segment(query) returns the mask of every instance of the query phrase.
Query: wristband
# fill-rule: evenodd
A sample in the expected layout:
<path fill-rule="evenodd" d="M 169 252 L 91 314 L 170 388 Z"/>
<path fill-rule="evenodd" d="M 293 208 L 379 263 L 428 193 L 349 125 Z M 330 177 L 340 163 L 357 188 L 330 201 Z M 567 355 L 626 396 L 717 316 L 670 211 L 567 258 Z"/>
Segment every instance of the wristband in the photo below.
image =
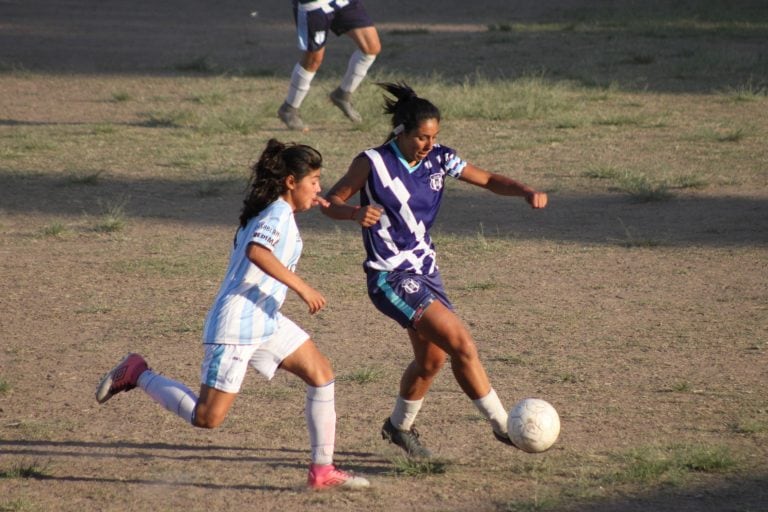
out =
<path fill-rule="evenodd" d="M 355 220 L 355 216 L 357 213 L 361 208 L 361 206 L 355 206 L 351 214 L 350 219 L 351 220 Z"/>

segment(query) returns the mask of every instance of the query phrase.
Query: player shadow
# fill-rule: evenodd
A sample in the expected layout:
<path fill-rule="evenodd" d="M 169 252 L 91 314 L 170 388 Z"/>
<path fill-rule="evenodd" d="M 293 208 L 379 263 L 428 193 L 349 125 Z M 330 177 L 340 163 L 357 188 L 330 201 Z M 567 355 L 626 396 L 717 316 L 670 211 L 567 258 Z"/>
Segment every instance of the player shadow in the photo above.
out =
<path fill-rule="evenodd" d="M 103 442 L 81 441 L 14 440 L 0 440 L 0 447 L 4 447 L 7 452 L 23 455 L 68 456 L 80 456 L 86 449 L 89 456 L 100 458 L 147 458 L 147 453 L 143 451 L 134 453 L 116 452 L 98 453 L 98 450 L 151 450 L 153 458 L 164 458 L 174 460 L 213 460 L 251 462 L 280 463 L 284 461 L 284 457 L 276 456 L 267 457 L 248 454 L 255 453 L 265 453 L 306 455 L 306 450 L 283 447 L 272 448 L 214 445 L 199 445 L 164 443 L 145 443 L 121 441 Z M 378 458 L 376 454 L 367 452 L 345 451 L 335 451 L 336 456 L 375 463 L 385 463 L 386 460 Z M 181 455 L 165 454 L 161 452 L 199 452 L 201 455 Z M 234 452 L 234 455 L 220 455 L 221 452 Z"/>
<path fill-rule="evenodd" d="M 214 490 L 254 490 L 267 491 L 303 489 L 303 486 L 278 486 L 259 484 L 241 483 L 221 484 L 204 481 L 182 481 L 157 478 L 128 478 L 101 476 L 97 477 L 80 475 L 52 475 L 45 471 L 44 466 L 57 459 L 67 460 L 73 459 L 111 460 L 168 461 L 181 463 L 208 462 L 220 462 L 230 464 L 249 464 L 260 465 L 277 470 L 307 470 L 306 449 L 246 447 L 240 446 L 175 444 L 169 443 L 146 443 L 119 441 L 103 442 L 81 441 L 9 440 L 0 440 L 0 450 L 4 455 L 18 457 L 22 464 L 29 464 L 28 460 L 45 460 L 42 471 L 33 471 L 25 477 L 43 481 L 110 483 L 131 483 L 143 485 L 204 488 Z M 373 453 L 354 451 L 336 451 L 336 460 L 344 469 L 370 476 L 379 476 L 391 473 L 391 462 Z"/>

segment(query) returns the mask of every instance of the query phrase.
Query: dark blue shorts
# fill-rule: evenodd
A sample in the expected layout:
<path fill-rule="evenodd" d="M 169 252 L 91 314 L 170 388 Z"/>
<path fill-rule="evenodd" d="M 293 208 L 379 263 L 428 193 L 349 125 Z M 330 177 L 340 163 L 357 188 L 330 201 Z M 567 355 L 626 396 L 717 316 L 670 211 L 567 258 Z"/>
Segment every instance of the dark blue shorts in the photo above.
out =
<path fill-rule="evenodd" d="M 375 307 L 387 316 L 395 320 L 404 328 L 413 327 L 420 319 L 426 309 L 433 301 L 438 300 L 451 310 L 453 307 L 445 292 L 443 283 L 439 271 L 429 275 L 421 275 L 410 272 L 400 271 L 385 272 L 366 270 L 368 291 L 369 296 Z"/>
<path fill-rule="evenodd" d="M 353 0 L 333 12 L 327 13 L 320 9 L 306 11 L 299 9 L 296 0 L 294 0 L 294 15 L 297 31 L 299 49 L 303 51 L 316 51 L 326 46 L 329 30 L 338 36 L 353 29 L 374 26 L 373 22 L 367 13 L 361 0 Z"/>

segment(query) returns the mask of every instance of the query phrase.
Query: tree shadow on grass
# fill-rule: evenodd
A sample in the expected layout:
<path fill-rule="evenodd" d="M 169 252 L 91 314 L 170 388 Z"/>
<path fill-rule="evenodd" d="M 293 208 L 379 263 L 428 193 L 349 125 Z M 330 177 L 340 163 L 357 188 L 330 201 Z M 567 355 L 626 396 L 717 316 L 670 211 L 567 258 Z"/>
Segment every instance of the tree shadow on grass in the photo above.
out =
<path fill-rule="evenodd" d="M 702 485 L 665 489 L 614 499 L 558 508 L 563 512 L 736 512 L 765 511 L 768 503 L 768 475 L 754 475 L 747 477 L 728 477 L 718 482 Z"/>
<path fill-rule="evenodd" d="M 460 82 L 478 73 L 488 77 L 509 79 L 532 73 L 545 73 L 555 79 L 575 80 L 585 84 L 604 86 L 615 82 L 634 90 L 705 92 L 751 83 L 764 88 L 768 79 L 768 4 L 760 0 L 671 2 L 661 0 L 604 2 L 595 0 L 527 2 L 488 0 L 481 9 L 458 0 L 393 1 L 369 0 L 365 3 L 381 34 L 384 49 L 374 69 L 401 76 L 405 74 L 429 77 L 438 74 Z M 184 1 L 108 3 L 76 0 L 63 5 L 55 0 L 1 3 L 4 30 L 0 35 L 0 71 L 11 73 L 28 70 L 59 73 L 121 73 L 144 74 L 278 76 L 286 80 L 298 56 L 290 5 L 282 5 L 277 9 L 262 3 Z M 325 76 L 343 74 L 353 45 L 347 37 L 333 38 L 322 69 Z"/>
<path fill-rule="evenodd" d="M 550 195 L 550 205 L 545 210 L 532 210 L 521 199 L 496 196 L 481 190 L 458 189 L 449 191 L 433 230 L 435 235 L 539 240 L 632 247 L 669 247 L 708 246 L 712 247 L 765 246 L 768 242 L 768 201 L 761 198 L 696 195 L 688 194 L 662 201 L 638 202 L 622 193 L 583 194 L 575 193 Z M 242 200 L 243 184 L 229 179 L 214 179 L 203 181 L 148 179 L 122 180 L 100 175 L 93 184 L 81 184 L 76 178 L 39 172 L 20 175 L 0 172 L 0 207 L 7 215 L 24 215 L 28 232 L 15 232 L 20 235 L 32 234 L 46 222 L 74 223 L 80 225 L 78 229 L 87 231 L 89 223 L 95 227 L 109 204 L 120 203 L 127 224 L 133 219 L 160 219 L 203 227 L 218 226 L 227 230 L 235 230 Z M 297 217 L 303 230 L 335 233 L 338 228 L 356 230 L 352 224 L 332 222 L 316 209 Z M 40 226 L 35 227 L 35 216 L 41 216 Z"/>

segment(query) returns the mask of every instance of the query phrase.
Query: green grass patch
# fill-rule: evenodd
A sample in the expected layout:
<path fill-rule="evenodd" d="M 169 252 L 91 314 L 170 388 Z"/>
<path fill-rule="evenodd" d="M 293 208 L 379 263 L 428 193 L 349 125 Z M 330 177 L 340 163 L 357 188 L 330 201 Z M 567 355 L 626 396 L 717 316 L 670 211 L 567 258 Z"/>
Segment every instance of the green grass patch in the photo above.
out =
<path fill-rule="evenodd" d="M 753 102 L 763 100 L 768 96 L 768 87 L 756 85 L 750 80 L 744 84 L 732 88 L 728 88 L 723 94 L 726 99 L 736 102 Z"/>
<path fill-rule="evenodd" d="M 734 423 L 730 426 L 732 431 L 741 434 L 759 434 L 768 432 L 768 421 L 752 418 L 745 418 Z"/>
<path fill-rule="evenodd" d="M 264 125 L 264 115 L 255 113 L 249 110 L 237 109 L 229 109 L 215 115 L 209 116 L 203 119 L 197 128 L 202 133 L 208 135 L 233 133 L 241 135 L 249 135 L 261 130 Z"/>
<path fill-rule="evenodd" d="M 0 502 L 0 512 L 30 512 L 40 510 L 32 501 L 22 498 L 18 498 L 10 501 Z"/>
<path fill-rule="evenodd" d="M 201 57 L 196 57 L 189 60 L 180 62 L 174 65 L 172 69 L 182 72 L 188 72 L 204 74 L 209 74 L 215 72 L 217 69 L 217 65 L 207 56 L 199 56 Z"/>
<path fill-rule="evenodd" d="M 100 203 L 102 207 L 103 211 L 99 220 L 94 227 L 95 231 L 107 233 L 114 233 L 122 231 L 125 227 L 126 223 L 125 206 L 128 199 L 122 199 L 115 202 Z"/>
<path fill-rule="evenodd" d="M 193 95 L 190 99 L 193 102 L 201 105 L 212 106 L 216 106 L 224 104 L 227 98 L 227 95 L 221 92 L 211 92 L 209 93 Z"/>
<path fill-rule="evenodd" d="M 592 179 L 607 180 L 613 180 L 617 179 L 624 174 L 624 172 L 612 167 L 596 167 L 583 172 L 582 176 Z"/>
<path fill-rule="evenodd" d="M 96 171 L 71 171 L 66 173 L 64 177 L 64 185 L 79 185 L 94 186 L 100 183 L 101 178 L 105 171 L 103 170 Z"/>
<path fill-rule="evenodd" d="M 202 254 L 198 256 L 178 258 L 160 256 L 156 256 L 113 262 L 112 267 L 117 273 L 132 275 L 142 275 L 146 277 L 158 277 L 169 278 L 184 277 L 217 278 L 221 277 L 221 262 L 216 259 L 208 258 Z"/>
<path fill-rule="evenodd" d="M 625 233 L 625 238 L 618 244 L 626 248 L 652 248 L 664 245 L 662 242 L 656 239 L 648 238 L 639 238 L 633 234 L 620 217 L 617 219 Z"/>
<path fill-rule="evenodd" d="M 145 120 L 139 125 L 148 128 L 177 128 L 188 127 L 195 122 L 195 116 L 191 111 L 185 110 L 175 110 L 163 112 L 149 112 L 142 115 Z"/>
<path fill-rule="evenodd" d="M 596 167 L 583 172 L 582 176 L 590 179 L 609 180 L 616 189 L 629 195 L 634 201 L 641 202 L 663 201 L 670 199 L 674 196 L 670 189 L 670 185 L 665 181 L 655 181 L 651 179 L 644 174 L 627 170 L 622 170 L 611 167 Z"/>
<path fill-rule="evenodd" d="M 621 467 L 611 478 L 620 483 L 649 484 L 670 484 L 679 485 L 692 473 L 721 473 L 737 467 L 737 461 L 726 447 L 705 445 L 673 445 L 664 447 L 647 446 L 634 449 L 621 456 L 619 462 Z"/>
<path fill-rule="evenodd" d="M 0 394 L 7 394 L 12 388 L 9 382 L 4 379 L 0 379 Z"/>
<path fill-rule="evenodd" d="M 719 129 L 709 128 L 704 128 L 697 131 L 695 133 L 687 138 L 694 141 L 698 140 L 706 142 L 727 143 L 740 142 L 750 135 L 751 131 L 742 127 L 736 128 Z"/>
<path fill-rule="evenodd" d="M 707 180 L 699 176 L 691 175 L 685 175 L 674 178 L 670 181 L 670 186 L 677 188 L 684 189 L 701 189 L 706 188 L 709 184 Z"/>
<path fill-rule="evenodd" d="M 122 103 L 127 102 L 133 99 L 131 95 L 127 92 L 123 91 L 117 91 L 112 93 L 111 97 L 112 101 L 118 103 Z"/>
<path fill-rule="evenodd" d="M 363 367 L 348 374 L 341 376 L 339 380 L 357 383 L 358 384 L 368 384 L 380 380 L 384 373 L 382 369 L 369 367 Z"/>
<path fill-rule="evenodd" d="M 681 393 L 689 393 L 693 391 L 693 389 L 690 383 L 686 381 L 681 381 L 672 385 L 670 389 L 672 392 Z"/>
<path fill-rule="evenodd" d="M 514 80 L 491 80 L 479 75 L 469 77 L 459 84 L 449 84 L 440 78 L 424 83 L 417 81 L 411 84 L 420 96 L 434 99 L 445 118 L 470 120 L 481 119 L 487 121 L 542 119 L 552 116 L 561 116 L 578 108 L 580 104 L 578 100 L 583 91 L 567 82 L 549 80 L 542 74 L 525 76 Z"/>
<path fill-rule="evenodd" d="M 414 459 L 406 457 L 398 457 L 392 460 L 394 475 L 413 477 L 421 477 L 445 474 L 449 466 L 449 462 L 443 460 L 433 459 Z"/>
<path fill-rule="evenodd" d="M 57 237 L 61 236 L 66 232 L 66 228 L 62 222 L 55 221 L 48 224 L 42 228 L 41 233 L 42 237 Z"/>
<path fill-rule="evenodd" d="M 629 195 L 634 201 L 643 202 L 664 201 L 673 197 L 673 193 L 669 190 L 669 186 L 664 182 L 654 182 L 643 174 L 637 174 L 628 172 L 619 176 L 616 180 L 616 186 L 623 192 Z"/>
<path fill-rule="evenodd" d="M 0 471 L 0 479 L 40 479 L 50 476 L 46 467 L 41 466 L 35 463 L 30 463 L 21 461 L 14 464 L 7 470 Z"/>

